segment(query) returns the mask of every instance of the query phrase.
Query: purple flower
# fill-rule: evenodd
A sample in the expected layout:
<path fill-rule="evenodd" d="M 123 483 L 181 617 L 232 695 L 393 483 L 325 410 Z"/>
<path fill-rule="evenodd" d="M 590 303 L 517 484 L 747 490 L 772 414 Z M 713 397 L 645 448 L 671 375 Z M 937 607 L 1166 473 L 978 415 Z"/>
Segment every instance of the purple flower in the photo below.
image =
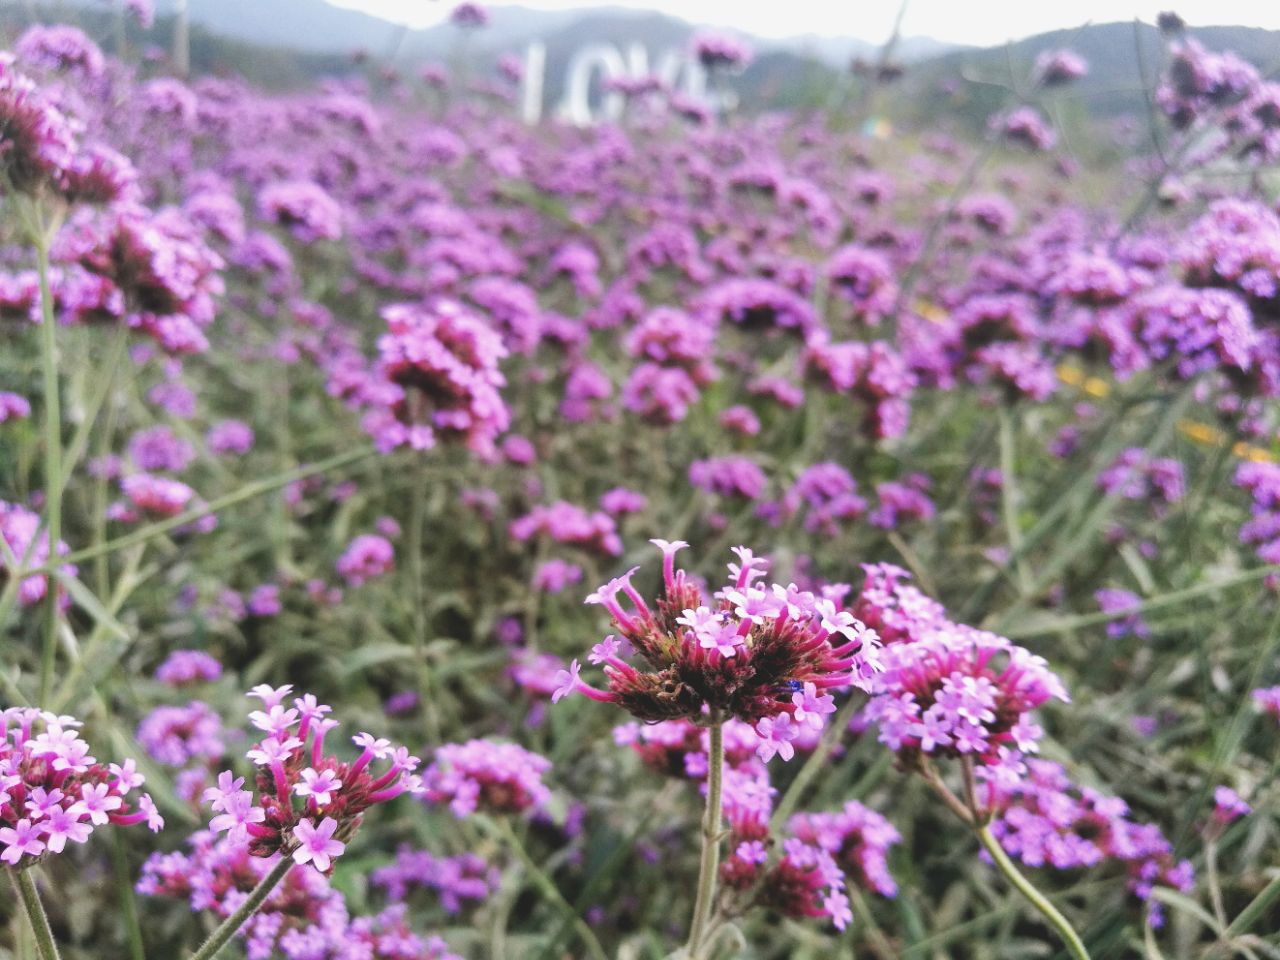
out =
<path fill-rule="evenodd" d="M 23 397 L 15 393 L 0 391 L 0 423 L 12 420 L 24 419 L 30 416 L 31 410 L 29 402 Z"/>
<path fill-rule="evenodd" d="M 1032 150 L 1042 152 L 1050 149 L 1056 144 L 1056 135 L 1034 108 L 1024 106 L 992 118 L 990 126 L 1012 143 L 1024 146 Z"/>
<path fill-rule="evenodd" d="M 336 571 L 352 587 L 360 586 L 367 581 L 384 575 L 394 569 L 395 563 L 394 547 L 384 536 L 364 534 L 353 539 L 336 563 Z"/>
<path fill-rule="evenodd" d="M 243 455 L 253 448 L 254 434 L 249 426 L 237 420 L 226 420 L 215 424 L 210 428 L 206 436 L 206 441 L 211 452 L 219 455 L 228 454 Z"/>
<path fill-rule="evenodd" d="M 749 46 L 736 38 L 720 33 L 704 32 L 695 36 L 692 42 L 693 52 L 704 67 L 710 70 L 721 68 L 743 68 L 752 60 L 752 53 Z"/>
<path fill-rule="evenodd" d="M 1117 639 L 1129 635 L 1145 638 L 1150 634 L 1149 628 L 1138 612 L 1142 603 L 1141 598 L 1129 591 L 1108 588 L 1095 591 L 1094 598 L 1103 612 L 1110 614 L 1126 614 L 1107 624 L 1107 636 Z"/>
<path fill-rule="evenodd" d="M 1070 50 L 1062 49 L 1060 50 L 1047 50 L 1038 55 L 1033 72 L 1036 82 L 1045 87 L 1053 87 L 1065 85 L 1088 74 L 1088 64 L 1082 57 Z"/>
<path fill-rule="evenodd" d="M 317 827 L 309 820 L 302 820 L 293 830 L 293 837 L 298 845 L 293 851 L 292 858 L 299 866 L 311 862 L 317 871 L 324 873 L 330 871 L 331 859 L 340 856 L 345 850 L 346 846 L 343 842 L 333 839 L 333 835 L 338 826 L 337 821 L 330 817 L 325 817 Z"/>
<path fill-rule="evenodd" d="M 258 198 L 259 215 L 264 219 L 284 227 L 295 237 L 306 244 L 322 240 L 338 240 L 342 235 L 343 212 L 341 206 L 322 188 L 312 181 L 287 181 L 269 185 L 260 192 Z"/>
<path fill-rule="evenodd" d="M 551 701 L 555 703 L 576 690 L 579 682 L 580 666 L 578 659 L 574 659 L 567 670 L 562 669 L 557 672 L 555 679 L 556 687 L 552 694 Z"/>
<path fill-rule="evenodd" d="M 506 384 L 498 365 L 509 352 L 491 327 L 456 303 L 441 300 L 428 308 L 407 304 L 388 306 L 381 311 L 388 330 L 378 341 L 380 355 L 372 380 L 363 387 L 361 401 L 369 408 L 364 424 L 384 453 L 402 445 L 421 450 L 433 448 L 439 440 L 460 440 L 480 454 L 492 454 L 495 438 L 508 428 L 511 416 L 498 390 Z"/>
<path fill-rule="evenodd" d="M 542 781 L 542 775 L 551 769 L 550 761 L 513 743 L 499 743 L 477 739 L 461 744 L 446 744 L 437 750 L 435 759 L 424 774 L 425 800 L 431 803 L 446 803 L 457 818 L 463 818 L 479 810 L 494 814 L 519 814 L 544 808 L 550 798 L 550 791 Z"/>
<path fill-rule="evenodd" d="M 1221 785 L 1214 790 L 1214 802 L 1215 806 L 1213 816 L 1215 822 L 1223 827 L 1251 812 L 1251 807 L 1234 791 L 1228 787 Z"/>

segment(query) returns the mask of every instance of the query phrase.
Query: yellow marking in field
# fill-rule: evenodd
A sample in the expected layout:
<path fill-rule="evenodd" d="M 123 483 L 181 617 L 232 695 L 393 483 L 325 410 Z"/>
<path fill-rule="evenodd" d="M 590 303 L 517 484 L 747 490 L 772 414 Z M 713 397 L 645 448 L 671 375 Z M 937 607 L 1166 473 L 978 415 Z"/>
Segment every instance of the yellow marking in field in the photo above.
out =
<path fill-rule="evenodd" d="M 1068 364 L 1061 364 L 1056 370 L 1059 380 L 1068 385 L 1077 387 L 1094 397 L 1105 397 L 1110 391 L 1109 385 L 1100 378 L 1087 376 L 1081 369 Z M 1228 442 L 1227 434 L 1209 424 L 1183 419 L 1176 425 L 1179 431 L 1194 442 L 1207 446 L 1221 446 Z M 1256 462 L 1275 462 L 1276 458 L 1268 450 L 1239 441 L 1232 445 L 1231 451 L 1236 457 Z"/>
<path fill-rule="evenodd" d="M 1063 363 L 1056 368 L 1057 378 L 1065 384 L 1076 387 L 1093 397 L 1099 398 L 1106 397 L 1110 392 L 1110 385 L 1101 378 L 1087 375 L 1083 370 L 1070 364 Z M 1227 435 L 1211 425 L 1195 421 L 1181 420 L 1177 426 L 1179 431 L 1194 442 L 1208 446 L 1220 446 L 1228 442 Z M 1231 451 L 1234 456 L 1256 462 L 1268 463 L 1276 462 L 1276 457 L 1268 450 L 1239 441 L 1232 445 Z M 916 313 L 933 323 L 942 323 L 949 314 L 937 304 L 921 300 L 912 304 Z"/>
<path fill-rule="evenodd" d="M 1204 444 L 1220 444 L 1223 439 L 1221 432 L 1206 424 L 1198 422 L 1184 420 L 1179 422 L 1178 427 L 1182 433 L 1193 441 Z"/>
<path fill-rule="evenodd" d="M 925 319 L 935 323 L 940 323 L 947 318 L 949 314 L 941 307 L 930 302 L 921 300 L 914 303 L 913 308 L 916 313 Z"/>

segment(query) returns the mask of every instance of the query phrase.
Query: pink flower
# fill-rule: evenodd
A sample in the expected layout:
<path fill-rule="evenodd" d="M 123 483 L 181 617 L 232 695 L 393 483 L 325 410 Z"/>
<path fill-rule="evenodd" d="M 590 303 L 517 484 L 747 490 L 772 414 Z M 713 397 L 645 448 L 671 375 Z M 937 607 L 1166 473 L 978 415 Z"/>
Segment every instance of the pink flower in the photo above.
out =
<path fill-rule="evenodd" d="M 266 766 L 277 763 L 283 763 L 289 759 L 293 750 L 303 745 L 303 742 L 294 736 L 283 741 L 273 737 L 264 741 L 256 747 L 247 752 L 246 756 L 256 764 Z"/>
<path fill-rule="evenodd" d="M 107 823 L 109 818 L 109 812 L 118 809 L 122 802 L 119 796 L 109 795 L 107 784 L 84 784 L 81 791 L 81 800 L 71 808 L 88 815 L 94 825 L 102 825 Z"/>
<path fill-rule="evenodd" d="M 557 672 L 555 679 L 557 686 L 552 695 L 552 702 L 555 703 L 564 697 L 574 692 L 579 681 L 579 675 L 581 667 L 578 660 L 574 659 L 567 670 L 563 669 Z"/>
<path fill-rule="evenodd" d="M 63 851 L 67 839 L 77 843 L 85 843 L 92 830 L 92 825 L 81 822 L 86 813 L 73 806 L 70 810 L 59 807 L 52 809 L 47 818 L 40 823 L 40 828 L 44 831 L 46 844 L 49 851 L 55 853 Z"/>
<path fill-rule="evenodd" d="M 783 713 L 773 717 L 766 717 L 759 720 L 755 729 L 761 740 L 756 753 L 763 762 L 768 762 L 775 754 L 780 755 L 785 762 L 794 757 L 794 748 L 791 742 L 799 736 L 800 730 L 792 721 L 791 714 Z"/>
<path fill-rule="evenodd" d="M 273 737 L 279 737 L 286 734 L 289 730 L 298 720 L 298 711 L 291 709 L 287 710 L 278 704 L 271 707 L 269 711 L 256 711 L 249 714 L 249 719 L 254 726 Z"/>
<path fill-rule="evenodd" d="M 210 820 L 210 829 L 217 833 L 227 830 L 232 840 L 240 840 L 247 836 L 249 824 L 260 823 L 265 820 L 265 810 L 253 805 L 253 796 L 250 791 L 242 790 L 219 797 L 215 802 L 214 808 L 226 811 Z M 207 801 L 212 791 L 206 791 L 205 797 Z"/>
<path fill-rule="evenodd" d="M 318 808 L 330 804 L 334 792 L 342 787 L 342 781 L 334 775 L 333 771 L 322 771 L 318 772 L 312 768 L 308 768 L 301 771 L 302 782 L 295 784 L 295 793 L 299 796 L 313 798 Z"/>
<path fill-rule="evenodd" d="M 338 826 L 337 821 L 330 817 L 325 817 L 318 828 L 311 821 L 303 819 L 294 829 L 293 836 L 300 845 L 292 854 L 295 863 L 301 865 L 310 862 L 321 873 L 327 872 L 331 865 L 331 859 L 341 855 L 346 848 L 343 842 L 333 839 L 333 835 Z"/>
<path fill-rule="evenodd" d="M 795 710 L 792 716 L 795 721 L 803 723 L 816 730 L 821 730 L 824 724 L 823 716 L 835 712 L 834 698 L 829 695 L 818 695 L 815 683 L 805 682 L 801 691 L 797 691 L 792 698 Z"/>
<path fill-rule="evenodd" d="M 165 822 L 157 807 L 149 794 L 143 794 L 138 800 L 138 810 L 124 817 L 116 817 L 113 822 L 122 823 L 136 823 L 145 821 L 149 830 L 154 833 L 163 829 Z"/>
<path fill-rule="evenodd" d="M 248 694 L 261 700 L 268 709 L 277 705 L 293 690 L 292 685 L 287 684 L 277 688 L 273 688 L 266 684 L 261 684 L 251 689 Z"/>
<path fill-rule="evenodd" d="M 4 851 L 0 853 L 0 860 L 15 866 L 24 855 L 37 856 L 45 850 L 45 844 L 39 839 L 40 827 L 34 826 L 28 819 L 20 819 L 13 828 L 8 827 L 0 828 L 0 843 L 5 845 Z"/>

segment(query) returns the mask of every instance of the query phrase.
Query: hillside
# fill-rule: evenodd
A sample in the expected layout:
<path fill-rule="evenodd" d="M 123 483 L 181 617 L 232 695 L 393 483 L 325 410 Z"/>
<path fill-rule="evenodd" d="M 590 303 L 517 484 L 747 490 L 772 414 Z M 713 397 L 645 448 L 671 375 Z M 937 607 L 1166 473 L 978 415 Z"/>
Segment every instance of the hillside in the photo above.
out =
<path fill-rule="evenodd" d="M 957 48 L 926 38 L 906 38 L 899 44 L 895 56 L 908 67 L 902 80 L 879 99 L 878 110 L 910 124 L 976 129 L 1001 101 L 1013 75 L 1022 82 L 1039 52 L 1068 45 L 1090 61 L 1090 74 L 1061 96 L 1057 109 L 1066 118 L 1085 115 L 1102 119 L 1142 119 L 1147 106 L 1141 90 L 1160 65 L 1163 43 L 1154 26 L 1108 22 L 1042 34 L 997 49 Z M 423 62 L 448 62 L 456 55 L 460 31 L 448 24 L 412 31 L 363 13 L 336 7 L 320 0 L 190 0 L 192 66 L 198 72 L 237 73 L 269 87 L 298 87 L 320 76 L 350 70 L 353 53 L 367 53 L 371 64 L 410 69 Z M 663 14 L 604 7 L 573 11 L 542 11 L 516 6 L 492 7 L 492 24 L 467 38 L 467 55 L 477 71 L 489 69 L 501 53 L 521 51 L 534 39 L 546 46 L 545 94 L 549 105 L 559 101 L 569 57 L 589 42 L 607 42 L 624 49 L 635 43 L 646 48 L 651 66 L 665 50 L 686 47 L 697 26 Z M 733 83 L 748 110 L 835 105 L 852 82 L 845 78 L 851 57 L 873 58 L 878 47 L 855 38 L 799 36 L 782 41 L 755 40 L 756 59 Z M 1235 26 L 1198 28 L 1194 34 L 1210 49 L 1232 49 L 1267 71 L 1280 63 L 1280 32 Z M 159 0 L 157 24 L 148 34 L 131 26 L 128 40 L 134 49 L 169 43 L 174 0 Z M 79 12 L 78 18 L 95 37 L 111 36 L 110 17 L 96 4 Z M 32 19 L 22 7 L 0 8 L 0 25 L 11 35 Z M 51 21 L 65 3 L 30 4 Z"/>
<path fill-rule="evenodd" d="M 1089 74 L 1071 86 L 1063 98 L 1064 109 L 1081 109 L 1096 119 L 1140 118 L 1147 108 L 1143 90 L 1149 87 L 1163 60 L 1164 42 L 1155 26 L 1118 21 L 1037 35 L 1004 47 L 948 52 L 914 66 L 908 73 L 895 100 L 895 113 L 926 124 L 957 115 L 976 119 L 988 115 L 1013 77 L 1023 86 L 1039 53 L 1068 46 L 1089 61 Z M 1280 64 L 1280 32 L 1239 26 L 1197 27 L 1193 32 L 1198 41 L 1211 50 L 1231 50 L 1268 72 Z M 939 97 L 939 89 L 955 90 Z"/>

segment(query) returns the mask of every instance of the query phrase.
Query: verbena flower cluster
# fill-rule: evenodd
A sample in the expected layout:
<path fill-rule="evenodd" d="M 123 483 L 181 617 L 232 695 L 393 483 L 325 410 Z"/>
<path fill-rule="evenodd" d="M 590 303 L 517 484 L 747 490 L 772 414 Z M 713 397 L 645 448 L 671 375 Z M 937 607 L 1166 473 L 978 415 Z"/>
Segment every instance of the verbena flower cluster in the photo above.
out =
<path fill-rule="evenodd" d="M 1189 860 L 1175 861 L 1171 845 L 1158 828 L 1129 820 L 1129 808 L 1124 801 L 1072 783 L 1061 764 L 1035 759 L 1028 761 L 1026 777 L 1000 786 L 995 796 L 1000 811 L 992 823 L 992 831 L 1006 851 L 1031 867 L 1049 866 L 1062 870 L 1097 866 L 1107 862 L 1118 862 L 1128 875 L 1130 889 L 1147 903 L 1152 923 L 1162 923 L 1162 905 L 1150 897 L 1157 884 L 1187 893 L 1193 888 L 1194 872 Z"/>
<path fill-rule="evenodd" d="M 396 853 L 394 861 L 371 872 L 369 880 L 393 902 L 405 902 L 418 890 L 431 891 L 448 914 L 456 914 L 466 906 L 482 903 L 500 887 L 501 872 L 477 854 L 466 853 L 450 857 L 436 856 L 426 850 L 401 847 Z"/>
<path fill-rule="evenodd" d="M 616 703 L 644 722 L 682 718 L 701 723 L 731 717 L 753 724 L 762 741 L 759 750 L 764 760 L 779 752 L 786 760 L 795 752 L 792 744 L 805 726 L 820 730 L 836 707 L 829 690 L 851 687 L 868 689 L 879 667 L 879 642 L 874 632 L 830 601 L 793 586 L 756 584 L 765 575 L 764 562 L 745 547 L 735 548 L 740 562 L 730 564 L 728 585 L 708 599 L 697 583 L 675 567 L 675 556 L 687 543 L 654 541 L 663 554 L 663 590 L 651 606 L 630 582 L 637 568 L 599 588 L 586 602 L 604 606 L 618 632 L 593 647 L 589 660 L 602 666 L 608 688 L 602 691 L 581 680 L 578 660 L 564 673 L 555 699 L 576 690 L 599 701 Z M 632 652 L 641 660 L 639 668 L 626 660 Z"/>
<path fill-rule="evenodd" d="M 277 955 L 293 960 L 341 960 L 358 956 L 367 960 L 460 960 L 439 937 L 420 937 L 409 928 L 407 907 L 398 904 L 374 915 L 351 916 L 344 896 L 321 874 L 312 870 L 292 870 L 239 932 L 250 960 L 266 960 Z M 265 859 L 251 855 L 246 845 L 202 830 L 188 839 L 189 852 L 155 853 L 144 863 L 136 891 L 147 896 L 185 900 L 194 912 L 208 912 L 219 919 L 229 916 L 269 871 L 278 857 Z"/>
<path fill-rule="evenodd" d="M 41 530 L 40 516 L 23 506 L 0 500 L 0 534 L 8 548 L 0 556 L 0 574 L 6 586 L 16 573 L 10 557 L 18 561 L 18 570 L 43 566 L 51 561 L 48 534 Z M 45 598 L 48 588 L 48 576 L 41 573 L 21 577 L 16 588 L 19 602 L 26 607 L 38 604 Z M 74 576 L 78 570 L 74 565 L 68 564 L 60 568 L 65 574 Z M 57 555 L 69 554 L 70 549 L 65 542 L 59 541 Z M 60 602 L 65 602 L 65 596 L 59 587 Z"/>
<path fill-rule="evenodd" d="M 165 821 L 148 793 L 133 793 L 146 781 L 133 760 L 102 764 L 89 754 L 90 746 L 78 735 L 79 720 L 30 708 L 10 708 L 0 712 L 0 854 L 0 861 L 12 869 L 26 869 L 49 855 L 62 853 L 68 843 L 83 845 L 98 826 L 146 823 L 153 832 L 162 829 Z"/>
<path fill-rule="evenodd" d="M 319 872 L 328 873 L 361 823 L 363 815 L 371 806 L 390 801 L 403 793 L 421 793 L 421 779 L 414 772 L 421 762 L 404 748 L 364 732 L 351 738 L 360 752 L 352 762 L 325 752 L 326 735 L 339 724 L 327 716 L 333 710 L 308 694 L 293 699 L 291 707 L 284 703 L 292 688 L 261 685 L 249 694 L 261 700 L 262 708 L 248 715 L 252 725 L 265 736 L 246 753 L 255 768 L 251 789 L 230 770 L 219 773 L 216 785 L 204 791 L 204 800 L 217 814 L 210 822 L 211 831 L 227 834 L 231 843 L 244 843 L 253 857 L 289 856 L 298 864 L 310 864 Z"/>
<path fill-rule="evenodd" d="M 1015 783 L 1025 771 L 1024 756 L 1036 752 L 1044 730 L 1034 721 L 1034 711 L 1050 700 L 1070 701 L 1065 686 L 1042 658 L 996 634 L 948 621 L 939 605 L 920 601 L 915 590 L 903 589 L 906 571 L 884 565 L 868 568 L 868 583 L 854 611 L 865 609 L 901 628 L 887 633 L 880 659 L 884 670 L 875 680 L 873 695 L 864 712 L 865 719 L 877 725 L 879 741 L 894 751 L 905 769 L 922 769 L 926 760 L 968 758 L 993 782 Z"/>
<path fill-rule="evenodd" d="M 438 749 L 434 759 L 423 775 L 423 799 L 430 803 L 445 804 L 456 817 L 463 818 L 477 812 L 493 814 L 522 814 L 543 808 L 552 795 L 541 777 L 551 769 L 550 761 L 513 743 L 499 743 L 483 740 L 473 740 L 460 744 L 446 744 Z"/>
<path fill-rule="evenodd" d="M 430 449 L 441 439 L 458 439 L 479 452 L 491 452 L 495 438 L 509 426 L 510 414 L 498 390 L 505 382 L 497 364 L 508 352 L 490 326 L 455 302 L 443 301 L 426 308 L 409 304 L 389 306 L 382 311 L 388 330 L 379 340 L 380 359 L 372 380 L 365 384 L 360 398 L 370 409 L 364 424 L 383 451 L 406 445 L 418 450 Z"/>

